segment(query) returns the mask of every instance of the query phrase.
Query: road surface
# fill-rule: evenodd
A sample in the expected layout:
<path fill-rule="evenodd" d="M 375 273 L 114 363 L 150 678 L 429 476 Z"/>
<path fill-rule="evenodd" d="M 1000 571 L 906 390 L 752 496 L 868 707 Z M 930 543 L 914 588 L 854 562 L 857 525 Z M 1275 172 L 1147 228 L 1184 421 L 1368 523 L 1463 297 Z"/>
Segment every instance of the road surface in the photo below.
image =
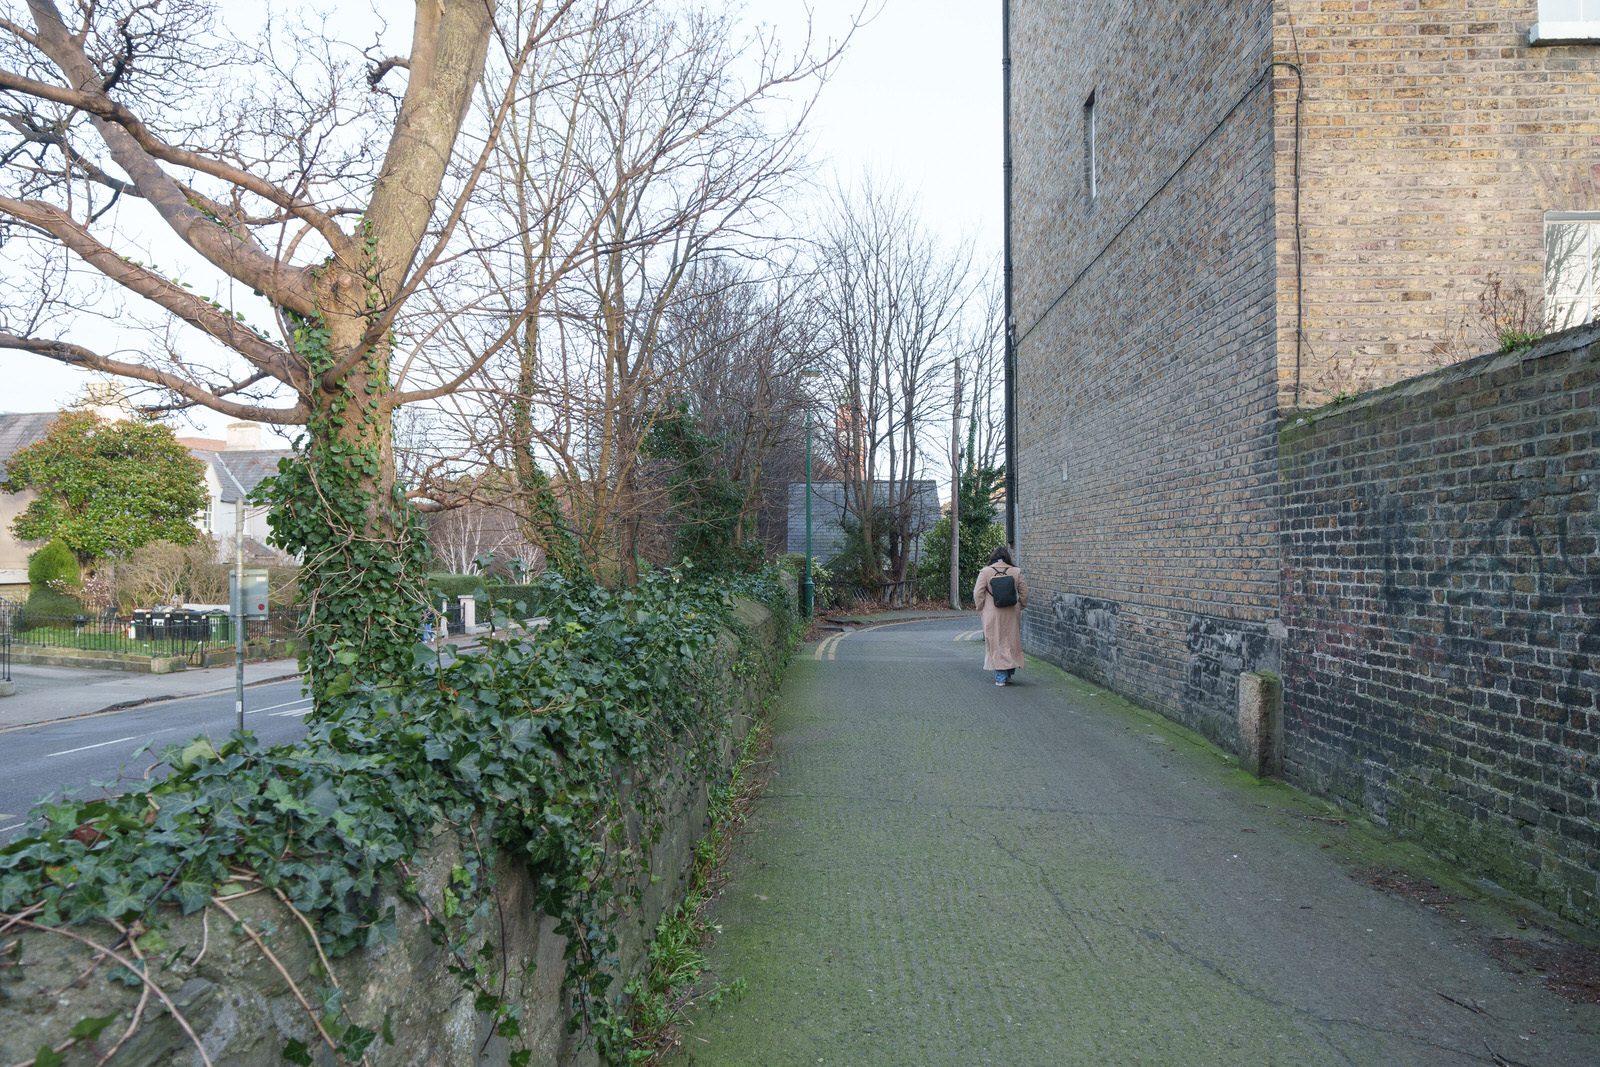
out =
<path fill-rule="evenodd" d="M 234 729 L 236 721 L 234 694 L 229 691 L 169 700 L 0 732 L 0 842 L 11 840 L 25 829 L 28 810 L 39 800 L 57 800 L 67 795 L 88 798 L 125 790 L 145 776 L 168 745 L 181 744 L 202 735 L 221 742 Z M 312 706 L 298 679 L 246 688 L 246 727 L 269 744 L 291 741 L 304 735 L 303 718 Z"/>

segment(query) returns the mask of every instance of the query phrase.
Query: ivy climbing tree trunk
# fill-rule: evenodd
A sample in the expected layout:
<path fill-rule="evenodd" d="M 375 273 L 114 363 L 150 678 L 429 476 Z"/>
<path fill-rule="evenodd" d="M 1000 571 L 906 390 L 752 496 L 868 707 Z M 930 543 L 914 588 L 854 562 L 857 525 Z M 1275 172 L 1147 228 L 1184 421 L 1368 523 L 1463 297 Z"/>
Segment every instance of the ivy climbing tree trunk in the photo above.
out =
<path fill-rule="evenodd" d="M 538 42 L 573 4 L 558 2 L 517 10 L 495 35 L 495 6 L 480 0 L 418 0 L 409 57 L 375 62 L 366 80 L 370 96 L 392 71 L 405 71 L 406 88 L 392 112 L 377 104 L 352 111 L 342 100 L 363 97 L 341 82 L 347 67 L 331 59 L 322 72 L 326 106 L 261 109 L 286 125 L 264 128 L 247 117 L 190 125 L 190 92 L 207 79 L 227 43 L 206 37 L 211 10 L 198 0 L 182 0 L 126 15 L 108 5 L 79 6 L 70 28 L 52 0 L 27 0 L 32 27 L 0 20 L 0 116 L 59 164 L 41 176 L 33 158 L 13 151 L 0 164 L 8 173 L 0 208 L 44 262 L 70 257 L 212 340 L 245 365 L 220 379 L 214 368 L 188 365 L 164 345 L 111 357 L 38 329 L 73 298 L 49 287 L 0 308 L 0 345 L 153 386 L 169 409 L 200 405 L 239 418 L 306 427 L 298 453 L 267 486 L 275 539 L 301 558 L 303 654 L 319 705 L 353 683 L 386 684 L 407 679 L 422 606 L 421 544 L 395 474 L 391 417 L 400 403 L 450 392 L 475 370 L 471 365 L 425 389 L 402 392 L 391 364 L 396 321 L 442 258 L 485 159 L 457 159 L 456 144 L 483 76 L 491 35 L 502 44 L 506 67 L 520 72 Z M 246 324 L 246 314 L 121 252 L 112 206 L 125 199 L 141 207 L 146 225 L 164 226 L 221 279 L 219 291 L 253 290 L 279 319 L 281 340 Z M 269 55 L 255 51 L 270 101 L 307 97 L 305 71 L 271 68 Z M 362 182 L 365 142 L 334 158 L 331 146 L 361 119 L 385 149 L 369 182 Z M 510 103 L 487 106 L 483 139 L 492 143 Z"/>

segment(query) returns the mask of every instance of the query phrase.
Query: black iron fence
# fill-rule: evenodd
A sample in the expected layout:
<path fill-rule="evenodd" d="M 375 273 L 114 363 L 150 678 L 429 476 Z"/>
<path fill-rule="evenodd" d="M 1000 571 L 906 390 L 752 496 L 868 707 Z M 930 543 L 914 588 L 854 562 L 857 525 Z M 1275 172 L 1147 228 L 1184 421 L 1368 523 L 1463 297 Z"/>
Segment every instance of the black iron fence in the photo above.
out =
<path fill-rule="evenodd" d="M 912 578 L 900 581 L 879 580 L 867 581 L 855 580 L 821 579 L 814 582 L 816 605 L 821 608 L 844 609 L 860 606 L 889 607 L 908 607 L 916 596 L 918 582 Z"/>
<path fill-rule="evenodd" d="M 198 611 L 178 609 L 137 610 L 131 613 L 68 614 L 36 612 L 0 599 L 0 632 L 3 636 L 9 662 L 9 648 L 46 650 L 69 649 L 155 657 L 184 657 L 198 662 L 207 652 L 234 646 L 233 620 L 226 611 Z M 246 620 L 246 640 L 277 637 L 274 620 Z"/>

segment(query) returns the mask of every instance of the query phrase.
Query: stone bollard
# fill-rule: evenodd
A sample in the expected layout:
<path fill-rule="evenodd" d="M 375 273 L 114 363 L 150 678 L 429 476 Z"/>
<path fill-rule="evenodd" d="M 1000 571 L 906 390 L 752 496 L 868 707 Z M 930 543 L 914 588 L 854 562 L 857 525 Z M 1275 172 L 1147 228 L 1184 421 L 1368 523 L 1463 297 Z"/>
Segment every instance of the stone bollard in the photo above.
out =
<path fill-rule="evenodd" d="M 1280 678 L 1275 674 L 1263 672 L 1240 673 L 1238 680 L 1238 705 L 1239 757 L 1241 768 L 1258 778 L 1275 777 L 1282 774 L 1282 687 Z"/>
<path fill-rule="evenodd" d="M 471 594 L 466 594 L 459 597 L 461 609 L 462 631 L 465 635 L 476 632 L 476 620 L 475 615 L 476 603 L 475 596 Z"/>

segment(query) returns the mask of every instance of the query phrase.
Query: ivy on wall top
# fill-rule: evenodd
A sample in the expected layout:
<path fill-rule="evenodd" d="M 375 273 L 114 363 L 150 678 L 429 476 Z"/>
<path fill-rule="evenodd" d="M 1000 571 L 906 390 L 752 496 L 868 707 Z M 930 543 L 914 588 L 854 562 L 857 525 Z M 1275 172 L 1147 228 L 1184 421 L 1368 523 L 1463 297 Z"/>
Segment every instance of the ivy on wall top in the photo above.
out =
<path fill-rule="evenodd" d="M 729 713 L 711 672 L 719 634 L 739 626 L 731 609 L 735 595 L 757 598 L 792 620 L 785 591 L 773 572 L 740 581 L 698 585 L 665 571 L 620 594 L 549 578 L 550 625 L 542 633 L 496 640 L 482 651 L 445 663 L 423 645 L 415 649 L 417 675 L 428 680 L 401 690 L 357 687 L 339 697 L 339 713 L 313 723 L 303 744 L 268 748 L 244 734 L 215 747 L 203 739 L 164 754 L 172 774 L 142 790 L 107 799 L 42 806 L 43 832 L 0 850 L 0 925 L 17 916 L 42 929 L 111 921 L 136 932 L 155 925 L 161 905 L 192 912 L 218 903 L 218 888 L 252 881 L 273 891 L 313 923 L 322 950 L 332 957 L 394 938 L 395 915 L 384 907 L 385 889 L 416 899 L 405 865 L 440 825 L 457 828 L 468 857 L 438 900 L 422 902 L 458 961 L 458 976 L 479 993 L 480 1008 L 498 1013 L 502 1034 L 515 1039 L 518 1022 L 474 965 L 471 944 L 490 905 L 490 849 L 525 862 L 535 874 L 539 910 L 554 917 L 568 942 L 567 982 L 584 1024 L 613 1052 L 627 1030 L 607 992 L 614 945 L 608 919 L 622 908 L 645 849 L 619 848 L 606 834 L 631 810 L 647 828 L 656 820 L 650 782 L 662 779 L 672 750 L 708 753 Z M 345 1019 L 323 1035 L 341 1058 L 358 1059 L 377 1033 L 377 1023 Z M 742 656 L 765 654 L 745 639 Z M 617 789 L 619 767 L 632 785 Z"/>

